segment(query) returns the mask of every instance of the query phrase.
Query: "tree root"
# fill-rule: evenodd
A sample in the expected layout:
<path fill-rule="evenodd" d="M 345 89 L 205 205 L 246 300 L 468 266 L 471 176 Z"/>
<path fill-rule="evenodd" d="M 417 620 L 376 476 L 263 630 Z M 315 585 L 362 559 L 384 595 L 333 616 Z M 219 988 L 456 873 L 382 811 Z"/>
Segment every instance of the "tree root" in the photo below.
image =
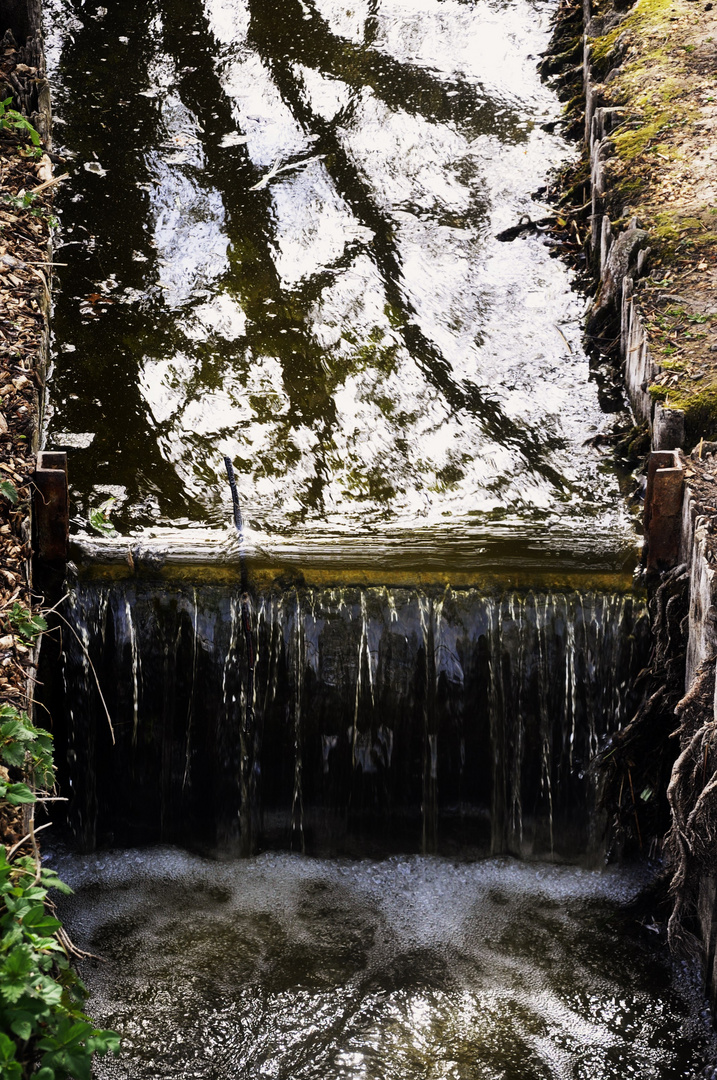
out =
<path fill-rule="evenodd" d="M 665 574 L 649 602 L 654 643 L 649 665 L 638 676 L 637 684 L 643 687 L 642 704 L 628 725 L 614 735 L 598 756 L 595 766 L 600 777 L 600 805 L 608 812 L 607 849 L 609 857 L 618 857 L 631 851 L 659 850 L 670 823 L 670 807 L 665 794 L 679 748 L 672 739 L 676 726 L 675 709 L 684 693 L 685 649 L 684 617 L 686 613 L 689 576 L 686 567 L 682 565 Z"/>
<path fill-rule="evenodd" d="M 714 719 L 715 663 L 713 658 L 702 665 L 689 692 L 678 704 L 676 712 L 681 721 L 679 729 L 680 753 L 674 765 L 667 793 L 672 816 L 672 824 L 666 840 L 665 851 L 672 876 L 670 887 L 674 904 L 668 924 L 668 940 L 673 950 L 695 956 L 701 952 L 697 918 L 700 884 L 704 877 L 714 874 L 717 856 L 717 724 Z"/>

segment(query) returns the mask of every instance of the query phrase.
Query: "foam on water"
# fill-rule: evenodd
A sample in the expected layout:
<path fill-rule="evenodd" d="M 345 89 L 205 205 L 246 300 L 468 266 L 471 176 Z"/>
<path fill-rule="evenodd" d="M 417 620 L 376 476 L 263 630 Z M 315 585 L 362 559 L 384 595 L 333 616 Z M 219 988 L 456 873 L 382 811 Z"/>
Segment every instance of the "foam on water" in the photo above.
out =
<path fill-rule="evenodd" d="M 480 1078 L 484 1080 L 608 1080 L 630 1076 L 663 1080 L 694 1076 L 716 1050 L 701 1020 L 699 999 L 619 907 L 639 893 L 645 876 L 616 870 L 600 872 L 502 859 L 467 863 L 418 856 L 356 862 L 269 854 L 241 862 L 217 863 L 166 847 L 78 856 L 60 853 L 53 861 L 77 894 L 62 904 L 62 913 L 77 944 L 103 956 L 104 963 L 84 963 L 96 1022 L 118 1028 L 124 1041 L 121 1060 L 98 1063 L 98 1078 L 224 1078 L 258 1076 L 282 1078 Z"/>

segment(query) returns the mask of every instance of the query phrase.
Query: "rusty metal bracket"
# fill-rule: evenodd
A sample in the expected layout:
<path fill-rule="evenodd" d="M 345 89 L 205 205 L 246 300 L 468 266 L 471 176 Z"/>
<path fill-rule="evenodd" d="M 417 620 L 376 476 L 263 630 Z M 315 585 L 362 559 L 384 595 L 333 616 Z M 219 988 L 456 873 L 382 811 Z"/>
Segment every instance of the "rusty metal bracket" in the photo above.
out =
<path fill-rule="evenodd" d="M 53 452 L 43 451 L 38 453 L 34 478 L 35 486 L 33 501 L 33 509 L 35 536 L 35 551 L 40 560 L 50 563 L 66 562 L 68 553 L 69 525 L 69 508 L 67 462 L 66 452 Z"/>
<path fill-rule="evenodd" d="M 644 513 L 646 568 L 653 571 L 669 569 L 677 564 L 679 556 L 685 476 L 679 450 L 663 450 L 651 452 L 648 468 Z"/>

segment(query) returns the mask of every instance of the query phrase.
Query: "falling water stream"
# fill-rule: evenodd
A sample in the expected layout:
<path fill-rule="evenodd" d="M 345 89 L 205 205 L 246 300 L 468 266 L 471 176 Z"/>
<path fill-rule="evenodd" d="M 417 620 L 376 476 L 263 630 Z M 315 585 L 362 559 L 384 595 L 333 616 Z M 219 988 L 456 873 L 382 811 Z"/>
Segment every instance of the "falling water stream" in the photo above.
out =
<path fill-rule="evenodd" d="M 160 593 L 155 582 L 78 583 L 71 598 L 72 621 L 82 639 L 65 644 L 67 755 L 73 787 L 71 818 L 76 838 L 89 851 L 99 842 L 185 841 L 205 851 L 246 854 L 266 845 L 319 853 L 345 848 L 355 833 L 381 851 L 468 850 L 599 861 L 603 841 L 592 758 L 607 738 L 631 717 L 637 702 L 630 684 L 646 658 L 649 632 L 644 603 L 630 595 L 585 593 L 489 594 L 477 589 L 286 588 L 261 595 L 253 614 L 255 659 L 251 687 L 239 589 L 228 586 L 177 586 Z M 94 680 L 112 691 L 113 745 Z"/>
<path fill-rule="evenodd" d="M 633 683 L 649 649 L 645 601 L 630 589 L 637 541 L 613 465 L 595 449 L 624 404 L 581 345 L 582 295 L 543 234 L 503 243 L 495 235 L 521 218 L 549 212 L 539 199 L 550 172 L 575 153 L 555 131 L 561 106 L 536 71 L 557 5 L 551 0 L 252 0 L 46 0 L 46 50 L 54 90 L 55 140 L 72 173 L 60 192 L 52 374 L 43 416 L 46 446 L 69 451 L 75 569 L 66 612 L 77 635 L 63 635 L 62 688 L 52 703 L 71 843 L 51 854 L 77 894 L 62 909 L 76 943 L 104 960 L 82 962 L 94 1018 L 121 1031 L 123 1057 L 97 1065 L 97 1077 L 229 1080 L 234 1077 L 501 1080 L 693 1077 L 713 1054 L 697 987 L 655 947 L 653 930 L 622 909 L 647 880 L 641 872 L 601 869 L 603 828 L 593 755 L 634 712 Z M 224 454 L 236 468 L 250 590 L 242 597 Z M 114 744 L 97 685 L 109 704 Z"/>

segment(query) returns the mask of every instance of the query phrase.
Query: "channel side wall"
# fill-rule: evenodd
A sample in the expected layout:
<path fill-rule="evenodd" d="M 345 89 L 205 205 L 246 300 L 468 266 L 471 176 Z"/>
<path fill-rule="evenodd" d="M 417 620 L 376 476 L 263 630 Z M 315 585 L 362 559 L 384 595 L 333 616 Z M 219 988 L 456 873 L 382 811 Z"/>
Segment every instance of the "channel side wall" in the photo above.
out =
<path fill-rule="evenodd" d="M 716 557 L 717 489 L 711 496 L 705 479 L 717 485 L 717 443 L 701 444 L 688 458 L 681 450 L 685 439 L 683 414 L 654 402 L 648 390 L 661 370 L 651 354 L 646 326 L 635 299 L 636 282 L 645 271 L 650 253 L 648 234 L 633 219 L 622 233 L 614 235 L 607 207 L 610 193 L 606 162 L 613 150 L 609 136 L 617 111 L 600 105 L 600 86 L 593 74 L 591 60 L 591 0 L 583 0 L 583 79 L 585 95 L 585 144 L 589 159 L 591 187 L 591 253 L 599 285 L 588 316 L 588 330 L 598 325 L 601 314 L 611 315 L 614 325 L 619 326 L 619 348 L 625 387 L 636 422 L 649 426 L 653 456 L 660 451 L 678 450 L 674 464 L 682 470 L 682 510 L 675 528 L 673 566 L 682 564 L 689 574 L 689 597 L 686 615 L 685 696 L 676 708 L 675 729 L 686 711 L 698 700 L 700 713 L 696 726 L 707 732 L 717 723 L 717 693 L 700 693 L 703 687 L 711 689 L 717 666 L 717 572 Z M 717 1005 L 717 867 L 712 871 L 703 866 L 692 873 L 688 933 L 694 935 L 703 966 L 705 985 L 714 1009 Z M 646 549 L 650 566 L 650 508 L 647 504 Z M 673 864 L 675 905 L 680 904 L 676 886 L 682 868 Z M 694 791 L 694 806 L 702 799 L 709 784 L 709 776 L 702 792 Z M 680 729 L 683 753 L 692 732 Z M 655 634 L 662 628 L 653 626 Z"/>

